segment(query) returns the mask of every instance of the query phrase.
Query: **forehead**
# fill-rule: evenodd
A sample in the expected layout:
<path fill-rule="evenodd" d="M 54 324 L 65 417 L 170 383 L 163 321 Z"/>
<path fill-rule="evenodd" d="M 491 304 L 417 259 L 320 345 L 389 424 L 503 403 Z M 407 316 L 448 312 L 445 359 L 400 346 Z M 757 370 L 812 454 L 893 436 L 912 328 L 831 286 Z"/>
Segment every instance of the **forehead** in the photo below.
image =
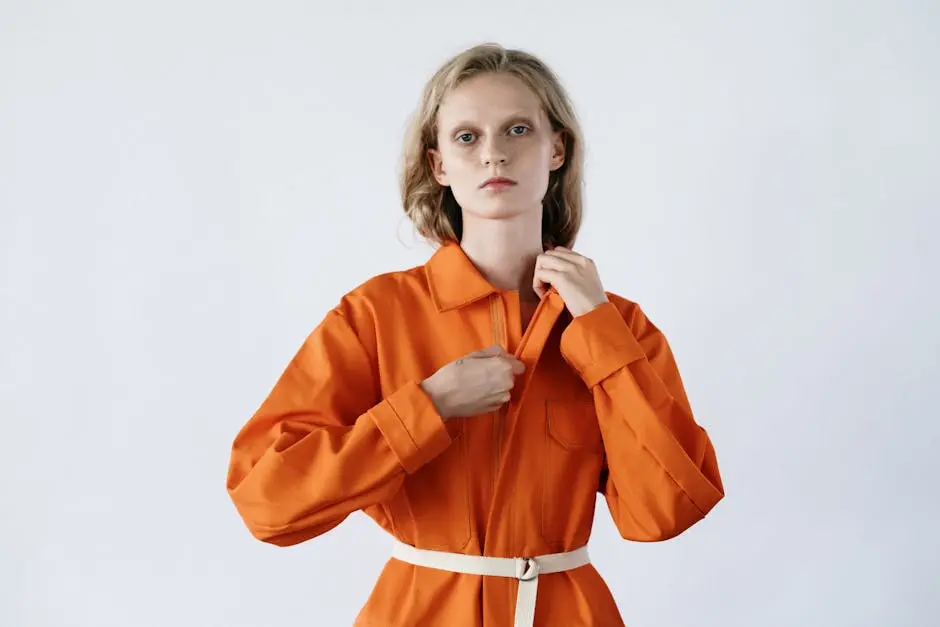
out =
<path fill-rule="evenodd" d="M 501 122 L 503 117 L 518 114 L 526 114 L 537 120 L 542 114 L 542 105 L 537 95 L 520 79 L 514 76 L 505 74 L 482 74 L 466 80 L 443 98 L 438 115 L 442 126 L 463 119 L 474 119 L 484 121 Z"/>

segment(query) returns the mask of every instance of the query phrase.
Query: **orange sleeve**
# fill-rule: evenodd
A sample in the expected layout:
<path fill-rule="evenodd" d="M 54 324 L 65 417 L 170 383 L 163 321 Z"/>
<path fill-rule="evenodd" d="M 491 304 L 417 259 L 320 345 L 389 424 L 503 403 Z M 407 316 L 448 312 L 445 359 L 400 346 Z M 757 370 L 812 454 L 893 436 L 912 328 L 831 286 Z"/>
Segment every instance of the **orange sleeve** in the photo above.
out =
<path fill-rule="evenodd" d="M 706 432 L 694 420 L 673 355 L 665 337 L 645 316 L 638 306 L 631 303 L 623 306 L 622 314 L 612 296 L 611 301 L 575 318 L 564 332 L 561 341 L 562 355 L 593 391 L 597 418 L 603 435 L 606 463 L 600 486 L 618 530 L 625 539 L 640 541 L 660 541 L 676 536 L 704 517 L 725 495 L 712 442 Z"/>
<path fill-rule="evenodd" d="M 382 400 L 378 394 L 377 366 L 338 307 L 330 312 L 308 336 L 257 411 L 240 430 L 233 443 L 227 475 L 227 491 L 250 532 L 260 540 L 283 546 L 296 544 L 326 532 L 357 510 L 383 502 L 395 494 L 407 473 L 412 473 L 446 449 L 452 440 L 438 411 L 416 381 L 410 381 Z"/>

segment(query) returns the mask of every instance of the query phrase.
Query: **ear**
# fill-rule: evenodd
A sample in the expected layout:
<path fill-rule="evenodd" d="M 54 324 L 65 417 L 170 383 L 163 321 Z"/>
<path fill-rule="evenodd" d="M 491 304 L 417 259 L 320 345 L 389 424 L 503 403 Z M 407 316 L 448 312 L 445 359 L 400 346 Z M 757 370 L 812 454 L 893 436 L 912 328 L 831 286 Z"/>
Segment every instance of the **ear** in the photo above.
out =
<path fill-rule="evenodd" d="M 554 171 L 558 169 L 564 164 L 566 155 L 565 134 L 565 130 L 553 131 L 552 154 L 550 161 L 550 171 Z"/>
<path fill-rule="evenodd" d="M 427 150 L 427 157 L 433 176 L 442 187 L 447 187 L 449 184 L 447 175 L 444 169 L 442 157 L 440 151 L 432 148 Z"/>

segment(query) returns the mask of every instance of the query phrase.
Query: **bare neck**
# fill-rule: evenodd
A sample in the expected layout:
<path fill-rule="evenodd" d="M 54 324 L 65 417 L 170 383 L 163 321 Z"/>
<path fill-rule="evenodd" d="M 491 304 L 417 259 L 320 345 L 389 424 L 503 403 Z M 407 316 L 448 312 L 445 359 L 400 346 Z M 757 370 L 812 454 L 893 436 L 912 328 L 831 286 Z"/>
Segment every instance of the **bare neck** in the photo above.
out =
<path fill-rule="evenodd" d="M 532 302 L 539 300 L 532 286 L 536 258 L 543 253 L 541 238 L 541 224 L 538 229 L 514 233 L 509 229 L 469 230 L 465 230 L 460 244 L 466 255 L 489 283 L 498 289 L 508 291 L 517 290 L 522 301 Z"/>

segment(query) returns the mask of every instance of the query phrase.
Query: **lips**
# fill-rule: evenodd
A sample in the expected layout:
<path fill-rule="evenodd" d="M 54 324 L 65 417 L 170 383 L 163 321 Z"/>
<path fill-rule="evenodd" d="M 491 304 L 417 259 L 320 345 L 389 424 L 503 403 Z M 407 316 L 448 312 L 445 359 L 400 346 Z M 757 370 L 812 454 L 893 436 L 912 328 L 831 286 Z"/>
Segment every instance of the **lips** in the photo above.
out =
<path fill-rule="evenodd" d="M 515 185 L 517 183 L 511 179 L 503 177 L 493 177 L 488 179 L 481 184 L 480 188 L 493 187 L 498 187 Z"/>

